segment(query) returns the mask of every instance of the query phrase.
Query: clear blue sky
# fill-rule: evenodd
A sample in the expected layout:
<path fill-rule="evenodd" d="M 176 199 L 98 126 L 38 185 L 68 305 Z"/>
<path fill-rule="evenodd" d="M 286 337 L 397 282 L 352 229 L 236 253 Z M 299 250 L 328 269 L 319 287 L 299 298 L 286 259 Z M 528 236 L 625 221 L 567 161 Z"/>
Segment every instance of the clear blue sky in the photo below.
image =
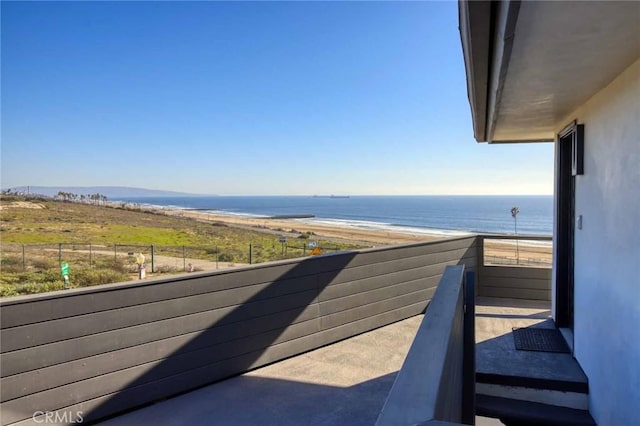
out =
<path fill-rule="evenodd" d="M 552 194 L 553 168 L 553 144 L 487 145 L 474 142 L 455 2 L 362 3 L 324 2 L 319 3 L 117 2 L 2 3 L 2 183 L 3 188 L 22 185 L 129 186 L 212 194 Z"/>

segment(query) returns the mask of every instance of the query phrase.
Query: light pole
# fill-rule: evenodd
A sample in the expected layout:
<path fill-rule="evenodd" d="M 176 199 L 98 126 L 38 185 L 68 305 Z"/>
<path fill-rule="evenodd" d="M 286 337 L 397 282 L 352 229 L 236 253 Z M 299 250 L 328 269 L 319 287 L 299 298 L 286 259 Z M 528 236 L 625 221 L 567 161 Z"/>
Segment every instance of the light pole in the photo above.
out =
<path fill-rule="evenodd" d="M 511 210 L 511 214 L 514 219 L 514 229 L 516 237 L 516 248 L 517 264 L 519 264 L 519 243 L 517 237 L 517 216 L 519 212 L 519 208 L 517 206 L 513 206 Z"/>

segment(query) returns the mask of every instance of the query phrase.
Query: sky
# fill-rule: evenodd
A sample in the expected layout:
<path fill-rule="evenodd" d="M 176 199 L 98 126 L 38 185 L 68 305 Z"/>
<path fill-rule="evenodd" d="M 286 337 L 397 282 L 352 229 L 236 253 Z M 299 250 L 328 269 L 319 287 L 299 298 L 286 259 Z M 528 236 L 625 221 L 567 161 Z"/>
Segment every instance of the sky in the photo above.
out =
<path fill-rule="evenodd" d="M 474 141 L 455 2 L 1 2 L 1 186 L 128 186 L 206 194 L 234 195 L 377 194 L 551 194 L 553 190 L 553 144 L 490 145 Z"/>

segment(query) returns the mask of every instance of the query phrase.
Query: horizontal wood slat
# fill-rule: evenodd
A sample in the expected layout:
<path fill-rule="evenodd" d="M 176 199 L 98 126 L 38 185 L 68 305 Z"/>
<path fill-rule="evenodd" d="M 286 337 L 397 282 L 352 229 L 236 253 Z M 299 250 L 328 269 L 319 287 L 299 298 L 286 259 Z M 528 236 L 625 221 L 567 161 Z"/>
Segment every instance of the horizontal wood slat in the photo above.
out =
<path fill-rule="evenodd" d="M 480 296 L 502 298 L 524 299 L 531 300 L 542 300 L 544 301 L 549 300 L 550 290 L 523 289 L 513 288 L 495 287 L 483 286 L 478 289 L 478 295 Z"/>
<path fill-rule="evenodd" d="M 33 411 L 82 410 L 85 420 L 93 420 L 212 382 L 410 317 L 424 311 L 446 266 L 465 263 L 470 268 L 476 267 L 477 248 L 475 236 L 441 241 L 365 250 L 254 266 L 223 272 L 190 274 L 162 280 L 118 284 L 4 301 L 0 303 L 2 351 L 0 355 L 0 394 L 3 425 L 15 422 L 31 424 Z"/>
<path fill-rule="evenodd" d="M 486 277 L 492 277 L 497 276 L 501 277 L 522 278 L 545 279 L 551 279 L 551 269 L 549 268 L 514 267 L 502 266 L 485 266 L 483 272 Z"/>
<path fill-rule="evenodd" d="M 477 271 L 477 295 L 486 297 L 511 298 L 547 301 L 552 301 L 552 288 L 551 284 L 552 270 L 548 267 L 514 266 L 484 265 L 484 249 L 485 243 L 496 242 L 500 240 L 514 240 L 516 236 L 512 235 L 478 235 L 477 240 L 476 251 L 480 261 L 476 267 Z M 546 236 L 517 235 L 517 239 L 522 242 L 531 241 L 547 241 L 551 243 L 552 237 Z"/>
<path fill-rule="evenodd" d="M 482 286 L 495 287 L 526 289 L 551 290 L 551 281 L 543 279 L 518 278 L 500 277 L 485 277 L 485 281 Z"/>

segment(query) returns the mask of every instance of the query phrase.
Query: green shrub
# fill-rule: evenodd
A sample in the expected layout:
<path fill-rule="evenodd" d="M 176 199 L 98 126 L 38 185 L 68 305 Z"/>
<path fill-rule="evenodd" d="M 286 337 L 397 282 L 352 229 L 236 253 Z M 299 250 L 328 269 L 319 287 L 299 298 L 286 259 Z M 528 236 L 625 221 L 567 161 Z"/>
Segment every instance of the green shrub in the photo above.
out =
<path fill-rule="evenodd" d="M 29 262 L 31 266 L 35 269 L 42 270 L 46 270 L 57 267 L 56 263 L 48 259 L 38 258 L 34 258 L 36 259 L 31 259 Z"/>
<path fill-rule="evenodd" d="M 83 270 L 71 271 L 70 280 L 74 286 L 81 287 L 129 281 L 130 277 L 126 273 L 114 270 L 104 269 L 81 269 Z"/>
<path fill-rule="evenodd" d="M 51 269 L 46 271 L 36 271 L 13 273 L 14 274 L 4 273 L 0 275 L 0 284 L 14 284 L 37 283 L 45 283 L 59 281 L 63 280 L 58 269 Z"/>
<path fill-rule="evenodd" d="M 5 272 L 1 274 L 0 275 L 0 285 L 11 284 L 16 284 L 20 282 L 20 278 L 21 278 L 19 274 L 9 273 Z"/>
<path fill-rule="evenodd" d="M 20 258 L 12 257 L 4 257 L 0 259 L 0 271 L 4 273 L 9 273 L 22 272 L 23 270 L 22 260 Z"/>
<path fill-rule="evenodd" d="M 6 297 L 17 296 L 18 294 L 16 290 L 14 285 L 6 284 L 0 284 L 0 297 Z"/>
<path fill-rule="evenodd" d="M 12 285 L 10 284 L 6 284 L 0 285 L 0 297 L 6 297 L 24 295 L 48 292 L 63 290 L 64 288 L 64 284 L 61 280 L 56 282 L 40 283 L 34 283 L 32 282 Z"/>
<path fill-rule="evenodd" d="M 128 273 L 132 269 L 131 267 L 132 265 L 137 268 L 135 264 L 135 259 L 128 259 L 132 263 L 129 263 L 123 259 L 119 258 L 116 260 L 112 258 L 110 259 L 98 259 L 93 262 L 93 269 L 108 269 L 113 270 L 120 273 Z"/>
<path fill-rule="evenodd" d="M 226 253 L 222 253 L 218 256 L 218 260 L 222 262 L 232 262 L 234 261 L 234 257 L 232 254 Z"/>
<path fill-rule="evenodd" d="M 173 273 L 182 272 L 182 269 L 178 269 L 178 268 L 166 265 L 162 265 L 154 268 L 154 272 L 157 273 Z"/>
<path fill-rule="evenodd" d="M 18 257 L 3 257 L 1 258 L 0 259 L 0 266 L 3 268 L 10 266 L 18 265 L 22 266 L 22 260 Z"/>

